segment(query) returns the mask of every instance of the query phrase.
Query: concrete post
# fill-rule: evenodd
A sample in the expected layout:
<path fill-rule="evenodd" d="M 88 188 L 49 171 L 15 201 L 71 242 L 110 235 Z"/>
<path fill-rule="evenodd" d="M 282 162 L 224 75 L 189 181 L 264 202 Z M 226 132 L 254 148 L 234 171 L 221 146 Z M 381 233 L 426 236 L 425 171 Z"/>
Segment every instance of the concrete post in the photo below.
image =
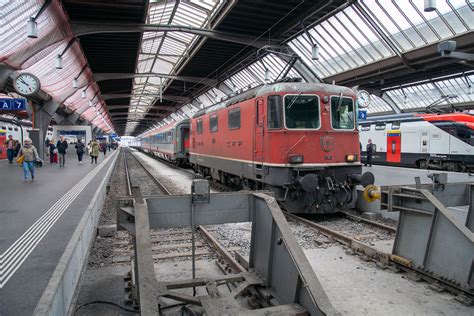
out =
<path fill-rule="evenodd" d="M 40 131 L 40 138 L 39 136 L 40 141 L 38 151 L 39 155 L 44 159 L 44 143 L 48 127 L 50 123 L 52 118 L 55 114 L 56 111 L 60 104 L 51 99 L 43 103 L 36 107 L 34 123 L 34 128 L 38 128 Z"/>
<path fill-rule="evenodd" d="M 297 59 L 294 64 L 293 67 L 307 82 L 311 82 L 318 83 L 325 82 L 320 78 L 319 78 L 315 72 L 305 63 L 303 61 L 301 58 L 297 58 Z M 291 58 L 290 56 L 281 54 L 277 56 L 281 58 L 281 59 L 287 62 L 290 62 Z M 288 50 L 292 51 L 291 49 Z"/>
<path fill-rule="evenodd" d="M 74 112 L 72 113 L 66 117 L 66 119 L 71 125 L 75 125 L 80 116 L 77 112 Z"/>
<path fill-rule="evenodd" d="M 13 72 L 14 70 L 9 67 L 3 63 L 0 63 L 0 89 L 3 89 L 7 82 L 10 76 Z"/>
<path fill-rule="evenodd" d="M 386 92 L 382 92 L 381 97 L 386 103 L 390 105 L 395 113 L 398 114 L 402 113 L 402 112 L 400 108 L 394 101 Z"/>

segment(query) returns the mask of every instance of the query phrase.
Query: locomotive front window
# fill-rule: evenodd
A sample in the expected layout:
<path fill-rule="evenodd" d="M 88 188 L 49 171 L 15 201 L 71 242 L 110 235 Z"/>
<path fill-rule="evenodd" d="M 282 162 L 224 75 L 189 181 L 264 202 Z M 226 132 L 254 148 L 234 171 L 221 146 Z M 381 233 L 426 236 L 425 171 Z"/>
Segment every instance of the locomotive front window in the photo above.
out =
<path fill-rule="evenodd" d="M 285 115 L 285 125 L 287 129 L 318 129 L 320 125 L 319 100 L 317 96 L 313 95 L 288 95 L 284 97 Z"/>
<path fill-rule="evenodd" d="M 333 129 L 342 129 L 353 130 L 355 125 L 354 114 L 354 101 L 350 98 L 342 97 L 336 96 L 338 97 L 331 97 L 331 123 Z"/>

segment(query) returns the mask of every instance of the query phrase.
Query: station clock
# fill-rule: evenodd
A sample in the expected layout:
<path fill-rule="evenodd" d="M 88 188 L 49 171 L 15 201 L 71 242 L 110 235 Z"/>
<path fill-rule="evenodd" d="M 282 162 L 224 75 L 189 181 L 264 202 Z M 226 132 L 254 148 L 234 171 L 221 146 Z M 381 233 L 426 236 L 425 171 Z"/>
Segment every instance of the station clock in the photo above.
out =
<path fill-rule="evenodd" d="M 13 84 L 15 91 L 21 95 L 27 97 L 36 95 L 39 91 L 41 87 L 40 80 L 34 75 L 30 73 L 23 73 L 15 77 Z"/>

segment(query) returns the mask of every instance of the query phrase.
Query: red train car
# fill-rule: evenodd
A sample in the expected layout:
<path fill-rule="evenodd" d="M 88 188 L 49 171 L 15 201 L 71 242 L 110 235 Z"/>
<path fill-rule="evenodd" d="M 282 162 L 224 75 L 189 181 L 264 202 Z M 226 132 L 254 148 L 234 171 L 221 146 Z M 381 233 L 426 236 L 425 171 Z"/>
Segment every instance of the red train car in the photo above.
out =
<path fill-rule="evenodd" d="M 352 89 L 334 85 L 294 82 L 282 82 L 258 87 L 210 107 L 197 112 L 191 120 L 191 135 L 190 162 L 195 171 L 228 185 L 252 189 L 270 189 L 274 191 L 278 200 L 291 212 L 302 212 L 320 213 L 335 212 L 352 202 L 354 185 L 360 183 L 365 185 L 373 183 L 373 175 L 369 173 L 361 175 L 362 168 L 360 163 L 359 138 L 356 121 L 356 94 Z"/>

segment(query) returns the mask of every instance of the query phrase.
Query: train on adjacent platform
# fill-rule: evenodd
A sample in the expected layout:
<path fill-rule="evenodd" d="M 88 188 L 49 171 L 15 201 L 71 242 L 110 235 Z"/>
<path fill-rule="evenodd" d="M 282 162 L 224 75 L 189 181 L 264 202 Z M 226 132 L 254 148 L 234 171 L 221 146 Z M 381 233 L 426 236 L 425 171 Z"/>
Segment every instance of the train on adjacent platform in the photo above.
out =
<path fill-rule="evenodd" d="M 444 114 L 408 114 L 380 116 L 360 123 L 360 139 L 362 151 L 362 161 L 366 160 L 365 144 L 371 139 L 375 147 L 372 159 L 373 164 L 378 164 L 429 169 L 433 169 L 462 172 L 474 170 L 474 116 L 466 113 L 448 113 Z"/>
<path fill-rule="evenodd" d="M 278 201 L 290 212 L 307 213 L 332 213 L 345 208 L 354 202 L 354 188 L 358 183 L 367 186 L 374 183 L 374 176 L 369 172 L 362 174 L 362 166 L 360 162 L 359 135 L 356 122 L 357 114 L 357 96 L 354 90 L 342 86 L 292 81 L 269 84 L 254 88 L 197 112 L 192 118 L 153 130 L 137 139 L 137 145 L 144 151 L 177 163 L 187 163 L 198 173 L 231 187 L 249 189 L 268 189 L 273 191 Z"/>

